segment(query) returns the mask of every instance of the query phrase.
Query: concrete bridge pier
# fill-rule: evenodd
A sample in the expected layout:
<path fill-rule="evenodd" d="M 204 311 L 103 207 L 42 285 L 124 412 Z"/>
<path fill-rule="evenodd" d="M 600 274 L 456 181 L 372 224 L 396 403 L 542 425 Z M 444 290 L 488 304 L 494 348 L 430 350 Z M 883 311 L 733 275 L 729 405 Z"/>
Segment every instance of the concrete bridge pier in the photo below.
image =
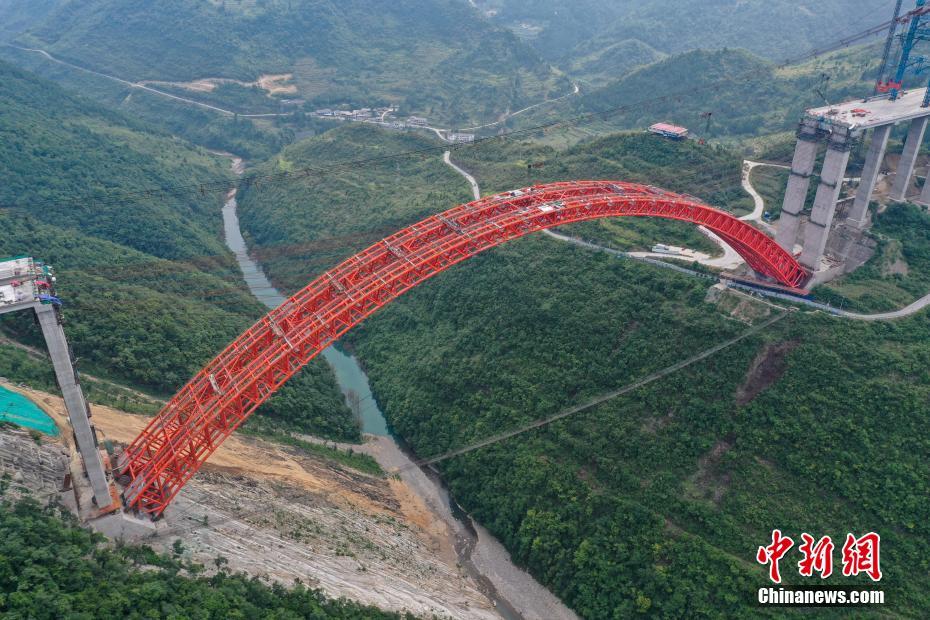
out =
<path fill-rule="evenodd" d="M 923 188 L 919 197 L 915 202 L 922 205 L 926 206 L 930 206 L 930 171 L 928 171 L 928 175 L 924 182 Z"/>
<path fill-rule="evenodd" d="M 860 265 L 869 258 L 869 241 L 863 241 L 863 233 L 869 222 L 868 209 L 887 149 L 890 133 L 896 124 L 909 122 L 909 129 L 890 195 L 891 200 L 904 201 L 910 188 L 918 153 L 927 128 L 930 110 L 923 105 L 928 89 L 914 89 L 901 92 L 896 100 L 881 96 L 853 100 L 806 110 L 800 122 L 794 160 L 788 182 L 776 240 L 783 248 L 793 253 L 797 243 L 799 231 L 804 231 L 800 263 L 812 272 L 812 283 L 825 282 Z M 844 221 L 833 226 L 851 145 L 870 130 L 872 137 L 858 189 Z M 802 227 L 800 214 L 803 208 L 819 140 L 827 141 L 827 150 L 811 215 Z M 930 181 L 922 189 L 920 201 L 930 205 Z M 835 228 L 836 240 L 830 241 L 831 228 Z M 829 250 L 828 260 L 824 261 L 825 250 Z"/>
<path fill-rule="evenodd" d="M 868 221 L 868 209 L 886 151 L 889 138 L 893 125 L 877 126 L 873 131 L 871 141 L 864 165 L 858 190 L 854 202 L 847 219 L 847 223 L 860 229 L 864 228 Z"/>
<path fill-rule="evenodd" d="M 851 140 L 849 132 L 845 127 L 835 127 L 829 141 L 820 176 L 820 181 L 815 198 L 810 219 L 804 230 L 804 240 L 800 263 L 812 271 L 818 271 L 830 231 L 850 154 Z"/>
<path fill-rule="evenodd" d="M 800 215 L 804 207 L 814 167 L 818 149 L 818 130 L 814 125 L 802 122 L 798 132 L 798 137 L 788 180 L 775 241 L 788 252 L 793 253 L 801 223 Z"/>
<path fill-rule="evenodd" d="M 896 174 L 892 189 L 889 196 L 891 200 L 902 202 L 906 200 L 907 191 L 910 187 L 917 156 L 924 136 L 928 121 L 927 115 L 912 120 L 910 126 Z"/>
<path fill-rule="evenodd" d="M 36 304 L 35 310 L 48 350 L 69 417 L 79 451 L 91 486 L 98 511 L 111 507 L 114 501 L 110 493 L 110 486 L 98 447 L 96 433 L 89 419 L 89 409 L 77 379 L 66 338 L 62 327 L 57 309 L 52 305 Z"/>

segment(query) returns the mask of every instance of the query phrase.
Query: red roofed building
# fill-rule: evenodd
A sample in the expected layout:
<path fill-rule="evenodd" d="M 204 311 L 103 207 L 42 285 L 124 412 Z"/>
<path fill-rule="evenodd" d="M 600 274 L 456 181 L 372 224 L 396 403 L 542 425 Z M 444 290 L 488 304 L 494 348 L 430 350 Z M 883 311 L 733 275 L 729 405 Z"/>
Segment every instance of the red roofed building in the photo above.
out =
<path fill-rule="evenodd" d="M 649 132 L 658 135 L 671 139 L 680 140 L 687 138 L 689 132 L 687 128 L 674 125 L 667 123 L 657 123 L 649 127 Z"/>

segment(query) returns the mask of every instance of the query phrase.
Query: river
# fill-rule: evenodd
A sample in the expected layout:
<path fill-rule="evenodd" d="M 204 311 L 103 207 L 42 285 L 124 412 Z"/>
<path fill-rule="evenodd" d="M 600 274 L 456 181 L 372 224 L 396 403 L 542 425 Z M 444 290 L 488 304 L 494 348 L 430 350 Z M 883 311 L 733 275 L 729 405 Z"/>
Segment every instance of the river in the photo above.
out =
<path fill-rule="evenodd" d="M 373 397 L 367 377 L 355 357 L 332 346 L 324 350 L 322 354 L 333 370 L 341 390 L 350 406 L 359 417 L 363 433 L 380 436 L 385 436 L 389 434 L 386 420 Z M 223 208 L 223 219 L 226 244 L 234 254 L 249 289 L 256 298 L 269 309 L 276 308 L 287 299 L 270 283 L 263 270 L 249 256 L 246 243 L 241 232 L 237 212 L 236 196 L 231 191 Z"/>
<path fill-rule="evenodd" d="M 386 471 L 397 471 L 407 485 L 448 528 L 458 560 L 492 602 L 500 615 L 506 620 L 574 620 L 578 617 L 556 597 L 527 573 L 513 564 L 506 549 L 486 530 L 460 509 L 435 471 L 413 466 L 414 456 L 390 433 L 387 422 L 372 393 L 368 378 L 357 359 L 332 345 L 323 351 L 323 356 L 332 368 L 347 403 L 358 417 L 366 443 L 353 449 L 371 454 Z M 268 309 L 274 309 L 287 299 L 273 286 L 261 268 L 251 257 L 241 231 L 237 211 L 236 189 L 229 192 L 222 211 L 226 244 L 234 254 L 249 289 Z M 241 159 L 233 157 L 233 169 L 238 175 L 245 171 Z"/>

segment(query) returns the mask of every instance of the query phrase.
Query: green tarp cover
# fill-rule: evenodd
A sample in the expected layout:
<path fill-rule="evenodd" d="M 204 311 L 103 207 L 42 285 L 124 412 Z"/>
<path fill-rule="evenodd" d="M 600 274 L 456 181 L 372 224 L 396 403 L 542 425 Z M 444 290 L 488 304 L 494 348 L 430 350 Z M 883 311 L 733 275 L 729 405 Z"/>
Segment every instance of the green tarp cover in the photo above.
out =
<path fill-rule="evenodd" d="M 23 396 L 0 387 L 0 422 L 6 421 L 25 428 L 34 429 L 51 436 L 58 436 L 59 432 L 57 427 L 50 416 L 28 399 Z"/>

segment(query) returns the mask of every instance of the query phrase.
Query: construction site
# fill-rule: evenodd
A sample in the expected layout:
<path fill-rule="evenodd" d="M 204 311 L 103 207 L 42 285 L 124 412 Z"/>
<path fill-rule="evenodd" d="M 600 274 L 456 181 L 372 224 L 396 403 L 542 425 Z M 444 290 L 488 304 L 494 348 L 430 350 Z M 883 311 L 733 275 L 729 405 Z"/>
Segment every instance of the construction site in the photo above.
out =
<path fill-rule="evenodd" d="M 48 351 L 30 350 L 31 356 L 50 358 L 60 396 L 0 380 L 0 393 L 22 398 L 40 410 L 31 423 L 24 414 L 1 417 L 0 470 L 7 498 L 30 497 L 61 502 L 85 524 L 113 539 L 144 543 L 167 553 L 180 539 L 186 557 L 209 565 L 220 562 L 267 581 L 288 584 L 298 580 L 331 594 L 398 611 L 455 618 L 572 618 L 577 616 L 512 563 L 503 547 L 467 516 L 463 518 L 433 469 L 385 438 L 368 435 L 362 445 L 342 445 L 301 436 L 299 441 L 337 452 L 372 456 L 382 472 L 364 472 L 314 452 L 233 433 L 254 411 L 302 367 L 377 310 L 447 268 L 512 239 L 567 224 L 609 217 L 665 218 L 699 226 L 735 253 L 735 262 L 708 275 L 723 290 L 734 283 L 758 298 L 770 297 L 800 305 L 810 300 L 811 289 L 855 271 L 869 261 L 878 245 L 870 230 L 874 214 L 899 201 L 930 207 L 930 160 L 922 149 L 930 114 L 930 88 L 908 87 L 925 68 L 914 47 L 930 38 L 930 10 L 919 0 L 915 10 L 902 14 L 898 1 L 874 91 L 847 101 L 807 109 L 800 119 L 780 215 L 770 222 L 736 217 L 695 198 L 646 185 L 614 181 L 571 181 L 530 186 L 478 198 L 403 228 L 314 279 L 306 288 L 275 306 L 184 385 L 152 419 L 87 402 L 67 336 L 67 310 L 57 292 L 55 268 L 25 254 L 0 261 L 0 314 L 20 313 L 34 317 Z M 658 242 L 639 258 L 695 260 L 708 254 Z M 687 138 L 688 129 L 660 122 L 646 131 L 677 141 Z M 862 170 L 852 177 L 847 169 L 859 152 Z M 519 616 L 506 608 L 519 598 Z M 500 573 L 496 583 L 482 577 L 489 572 Z M 43 427 L 42 412 L 55 424 Z"/>

